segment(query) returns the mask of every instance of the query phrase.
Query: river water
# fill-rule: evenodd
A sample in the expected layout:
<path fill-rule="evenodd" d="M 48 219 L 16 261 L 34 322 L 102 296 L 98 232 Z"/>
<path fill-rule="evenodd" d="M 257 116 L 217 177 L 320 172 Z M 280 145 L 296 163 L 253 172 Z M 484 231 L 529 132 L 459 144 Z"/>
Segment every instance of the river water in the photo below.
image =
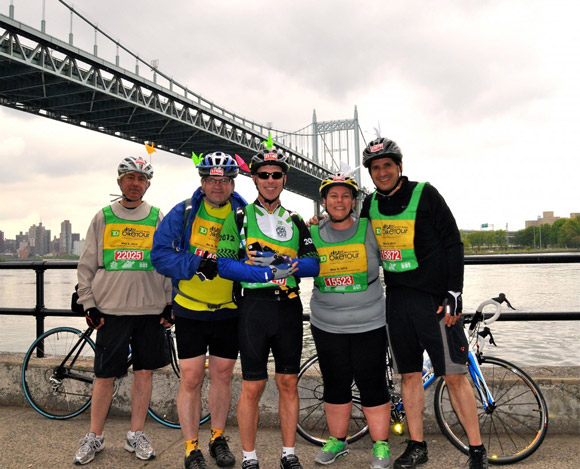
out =
<path fill-rule="evenodd" d="M 464 311 L 473 312 L 479 303 L 503 292 L 517 311 L 530 312 L 580 311 L 580 264 L 540 264 L 536 265 L 495 265 L 465 266 Z M 580 324 L 576 321 L 528 321 L 524 322 L 500 321 L 490 326 L 498 347 L 486 346 L 487 354 L 501 357 L 521 365 L 543 365 L 580 366 Z M 33 308 L 35 304 L 35 273 L 30 270 L 0 270 L 0 307 Z M 0 351 L 25 352 L 35 337 L 35 321 L 33 317 L 0 315 Z M 70 308 L 70 297 L 76 282 L 76 270 L 49 270 L 45 272 L 45 307 L 53 309 Z M 62 325 L 70 325 L 81 329 L 85 327 L 84 318 L 49 317 L 45 319 L 45 330 Z M 304 279 L 301 285 L 302 295 L 305 312 L 309 312 L 309 302 L 313 279 Z M 314 353 L 308 324 L 305 324 L 304 358 Z"/>

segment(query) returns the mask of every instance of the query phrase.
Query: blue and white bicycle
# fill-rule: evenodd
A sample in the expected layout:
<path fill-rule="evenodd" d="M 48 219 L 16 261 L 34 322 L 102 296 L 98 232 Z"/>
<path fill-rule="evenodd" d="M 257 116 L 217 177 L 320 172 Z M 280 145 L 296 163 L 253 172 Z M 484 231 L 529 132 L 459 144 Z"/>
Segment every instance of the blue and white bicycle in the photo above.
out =
<path fill-rule="evenodd" d="M 488 326 L 500 317 L 502 302 L 513 308 L 502 292 L 498 297 L 485 301 L 479 305 L 473 317 L 464 317 L 464 323 L 469 324 L 467 333 L 470 345 L 468 370 L 476 398 L 481 434 L 491 464 L 510 464 L 527 458 L 540 446 L 546 435 L 548 426 L 548 410 L 543 396 L 537 384 L 519 367 L 503 359 L 487 356 L 483 353 L 486 342 L 495 343 Z M 322 446 L 329 437 L 323 401 L 323 384 L 317 356 L 313 356 L 301 366 L 298 383 L 300 402 L 298 433 L 309 442 Z M 453 409 L 445 381 L 435 378 L 432 368 L 427 361 L 423 373 L 423 385 L 425 389 L 435 383 L 434 402 L 435 415 L 440 429 L 453 445 L 467 455 L 469 450 L 467 435 Z M 387 351 L 386 364 L 387 381 L 391 394 L 391 420 L 393 433 L 404 434 L 405 412 L 401 395 L 395 389 L 390 351 Z M 369 432 L 362 410 L 357 387 L 352 383 L 353 407 L 347 440 L 354 443 Z M 486 319 L 483 311 L 489 305 L 496 310 Z"/>

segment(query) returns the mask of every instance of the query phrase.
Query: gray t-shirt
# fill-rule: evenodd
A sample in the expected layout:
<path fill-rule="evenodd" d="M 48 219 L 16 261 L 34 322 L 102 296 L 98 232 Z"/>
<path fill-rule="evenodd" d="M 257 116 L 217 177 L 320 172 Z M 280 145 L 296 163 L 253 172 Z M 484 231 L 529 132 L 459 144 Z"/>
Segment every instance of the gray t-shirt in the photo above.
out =
<path fill-rule="evenodd" d="M 323 293 L 315 286 L 310 300 L 311 316 L 311 324 L 324 331 L 332 333 L 360 333 L 374 330 L 386 324 L 385 301 L 382 283 L 379 277 L 380 267 L 379 251 L 376 239 L 372 231 L 372 225 L 368 223 L 365 241 L 368 269 L 368 279 L 369 285 L 366 291 L 343 293 Z M 334 243 L 344 241 L 353 237 L 358 229 L 358 218 L 354 217 L 356 222 L 347 230 L 338 230 L 333 228 L 328 219 L 322 220 L 319 225 L 320 237 L 326 242 Z"/>

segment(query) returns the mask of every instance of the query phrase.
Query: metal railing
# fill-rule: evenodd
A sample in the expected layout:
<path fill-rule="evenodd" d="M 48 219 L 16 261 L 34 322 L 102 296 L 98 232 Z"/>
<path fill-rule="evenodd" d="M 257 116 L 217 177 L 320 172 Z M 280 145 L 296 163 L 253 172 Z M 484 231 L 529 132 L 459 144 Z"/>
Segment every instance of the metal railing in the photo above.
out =
<path fill-rule="evenodd" d="M 0 270 L 34 270 L 36 278 L 36 304 L 34 308 L 8 308 L 0 307 L 0 315 L 36 316 L 36 336 L 40 336 L 44 331 L 44 319 L 48 317 L 59 316 L 63 317 L 82 316 L 82 314 L 72 312 L 70 309 L 49 309 L 45 307 L 44 300 L 45 285 L 44 280 L 44 274 L 47 270 L 70 269 L 77 269 L 77 261 L 22 261 L 18 262 L 0 262 Z M 534 264 L 580 263 L 580 253 L 568 253 L 566 254 L 532 254 L 510 255 L 474 255 L 465 257 L 465 265 Z M 556 312 L 503 312 L 499 321 L 521 321 L 525 320 L 544 321 L 580 320 L 580 311 L 560 311 Z M 309 314 L 304 314 L 304 320 L 309 321 Z M 71 296 L 74 288 L 71 284 Z"/>

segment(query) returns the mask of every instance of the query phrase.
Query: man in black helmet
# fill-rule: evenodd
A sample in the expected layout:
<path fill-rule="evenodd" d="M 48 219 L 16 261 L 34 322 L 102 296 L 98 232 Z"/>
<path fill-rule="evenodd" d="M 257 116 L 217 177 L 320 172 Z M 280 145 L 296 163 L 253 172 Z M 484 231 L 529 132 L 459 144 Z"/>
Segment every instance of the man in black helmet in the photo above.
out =
<path fill-rule="evenodd" d="M 299 295 L 299 277 L 317 276 L 319 272 L 318 254 L 305 223 L 300 216 L 288 211 L 281 205 L 280 196 L 286 182 L 289 166 L 286 153 L 273 149 L 257 152 L 251 161 L 250 168 L 258 193 L 256 201 L 228 216 L 221 231 L 218 249 L 218 266 L 221 277 L 241 282 L 243 289 L 238 330 L 243 382 L 237 409 L 237 414 L 243 454 L 242 469 L 260 469 L 255 445 L 258 427 L 259 401 L 265 388 L 268 376 L 267 366 L 270 349 L 274 357 L 276 383 L 279 393 L 279 414 L 283 445 L 280 464 L 280 469 L 302 469 L 295 451 L 295 443 L 299 404 L 297 384 L 302 348 L 302 305 Z"/>
<path fill-rule="evenodd" d="M 427 446 L 423 438 L 423 423 L 424 393 L 422 385 L 422 367 L 424 350 L 430 355 L 436 376 L 443 376 L 448 386 L 453 404 L 467 433 L 470 446 L 470 469 L 487 468 L 486 452 L 481 440 L 474 394 L 467 379 L 468 345 L 461 320 L 462 304 L 461 294 L 464 274 L 463 246 L 455 219 L 440 193 L 430 184 L 410 181 L 402 173 L 402 152 L 394 141 L 384 138 L 379 138 L 369 143 L 363 153 L 363 165 L 367 168 L 377 190 L 365 198 L 360 216 L 370 218 L 377 240 L 385 276 L 388 336 L 397 371 L 402 374 L 402 393 L 410 434 L 406 450 L 394 463 L 394 469 L 410 469 L 428 461 Z"/>

